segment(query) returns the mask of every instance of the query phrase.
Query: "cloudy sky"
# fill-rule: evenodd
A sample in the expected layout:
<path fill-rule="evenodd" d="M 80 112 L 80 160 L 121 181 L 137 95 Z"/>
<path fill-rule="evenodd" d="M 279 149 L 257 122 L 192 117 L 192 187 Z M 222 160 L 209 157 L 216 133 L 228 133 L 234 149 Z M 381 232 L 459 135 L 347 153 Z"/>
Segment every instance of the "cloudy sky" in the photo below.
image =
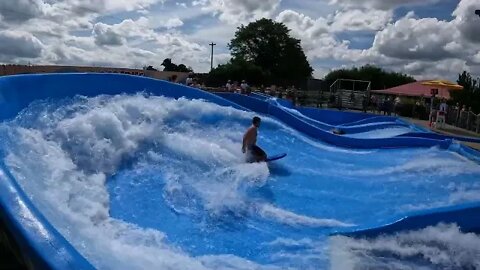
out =
<path fill-rule="evenodd" d="M 262 17 L 267 17 L 286 24 L 292 31 L 292 35 L 300 39 L 317 78 L 322 78 L 329 70 L 341 67 L 359 66 L 368 63 L 379 65 L 387 69 L 408 73 L 419 79 L 440 77 L 454 79 L 463 69 L 480 76 L 480 18 L 474 14 L 474 9 L 480 9 L 480 0 L 270 0 L 30 0 L 0 0 L 0 62 L 6 63 L 59 64 L 131 67 L 140 68 L 146 65 L 159 66 L 164 58 L 171 57 L 175 63 L 183 63 L 199 72 L 208 71 L 210 66 L 210 41 L 215 42 L 215 65 L 226 62 L 230 57 L 227 44 L 234 34 L 236 27 Z"/>

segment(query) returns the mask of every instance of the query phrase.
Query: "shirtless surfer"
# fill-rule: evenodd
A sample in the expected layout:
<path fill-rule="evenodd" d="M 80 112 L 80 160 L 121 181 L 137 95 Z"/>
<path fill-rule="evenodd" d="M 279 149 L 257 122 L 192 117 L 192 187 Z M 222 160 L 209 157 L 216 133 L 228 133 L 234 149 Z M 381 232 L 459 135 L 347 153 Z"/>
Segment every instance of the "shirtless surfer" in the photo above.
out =
<path fill-rule="evenodd" d="M 247 162 L 259 162 L 266 161 L 267 157 L 266 153 L 262 149 L 256 145 L 257 137 L 257 131 L 260 126 L 261 120 L 259 117 L 255 116 L 252 120 L 252 125 L 246 132 L 243 137 L 242 152 L 247 154 Z"/>

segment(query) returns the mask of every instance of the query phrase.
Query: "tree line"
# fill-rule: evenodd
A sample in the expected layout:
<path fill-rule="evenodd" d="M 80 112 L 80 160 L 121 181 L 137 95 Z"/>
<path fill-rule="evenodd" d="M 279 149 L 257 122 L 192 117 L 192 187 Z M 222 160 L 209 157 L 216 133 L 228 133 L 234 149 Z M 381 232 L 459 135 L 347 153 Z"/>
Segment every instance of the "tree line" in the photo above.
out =
<path fill-rule="evenodd" d="M 457 83 L 465 88 L 460 91 L 450 91 L 451 99 L 452 97 L 451 104 L 457 104 L 457 103 L 461 106 L 465 105 L 467 109 L 471 107 L 472 111 L 476 113 L 480 113 L 480 78 L 473 78 L 469 72 L 464 71 L 458 75 Z"/>

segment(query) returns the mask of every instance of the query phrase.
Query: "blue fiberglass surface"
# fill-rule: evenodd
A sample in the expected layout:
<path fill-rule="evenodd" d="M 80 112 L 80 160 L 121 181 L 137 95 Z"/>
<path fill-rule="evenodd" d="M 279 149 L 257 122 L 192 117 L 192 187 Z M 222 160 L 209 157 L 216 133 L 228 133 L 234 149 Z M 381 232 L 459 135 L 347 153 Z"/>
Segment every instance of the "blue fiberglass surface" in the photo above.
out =
<path fill-rule="evenodd" d="M 221 269 L 231 264 L 239 269 L 257 267 L 327 268 L 330 263 L 328 236 L 330 232 L 353 225 L 378 222 L 407 211 L 461 203 L 472 199 L 472 191 L 478 192 L 479 165 L 455 153 L 434 148 L 427 149 L 380 150 L 358 151 L 332 147 L 306 137 L 270 118 L 264 116 L 258 143 L 269 153 L 287 152 L 289 156 L 273 164 L 244 164 L 240 149 L 241 136 L 254 114 L 201 101 L 138 95 L 120 95 L 35 102 L 12 121 L 2 125 L 3 142 L 7 152 L 6 163 L 34 203 L 42 210 L 49 220 L 94 266 L 104 269 L 115 269 L 120 266 L 145 269 L 151 266 L 201 265 L 209 269 Z"/>
<path fill-rule="evenodd" d="M 456 152 L 437 148 L 421 148 L 355 150 L 335 147 L 307 137 L 264 114 L 258 142 L 268 153 L 288 153 L 288 157 L 271 164 L 245 164 L 240 149 L 241 137 L 255 114 L 201 100 L 175 99 L 131 91 L 132 94 L 74 96 L 37 100 L 11 119 L 0 123 L 0 147 L 5 164 L 34 205 L 59 232 L 91 263 L 98 269 L 286 269 L 355 269 L 399 267 L 417 269 L 474 268 L 479 262 L 480 241 L 477 236 L 460 232 L 454 225 L 441 225 L 419 231 L 369 240 L 355 240 L 342 237 L 329 238 L 330 233 L 356 225 L 381 223 L 411 211 L 478 201 L 480 165 Z"/>

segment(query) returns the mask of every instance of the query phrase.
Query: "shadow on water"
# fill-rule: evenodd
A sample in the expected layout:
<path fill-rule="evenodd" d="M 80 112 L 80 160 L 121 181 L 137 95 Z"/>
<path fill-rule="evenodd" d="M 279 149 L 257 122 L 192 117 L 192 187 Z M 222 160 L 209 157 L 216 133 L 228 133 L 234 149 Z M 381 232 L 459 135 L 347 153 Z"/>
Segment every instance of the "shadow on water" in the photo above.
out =
<path fill-rule="evenodd" d="M 271 175 L 274 176 L 286 177 L 291 175 L 291 173 L 288 168 L 280 164 L 270 163 L 268 165 L 269 170 Z"/>
<path fill-rule="evenodd" d="M 275 196 L 269 184 L 267 184 L 263 186 L 258 188 L 253 189 L 249 191 L 249 196 L 250 196 L 254 199 L 264 201 L 271 203 L 273 203 L 275 200 Z"/>

